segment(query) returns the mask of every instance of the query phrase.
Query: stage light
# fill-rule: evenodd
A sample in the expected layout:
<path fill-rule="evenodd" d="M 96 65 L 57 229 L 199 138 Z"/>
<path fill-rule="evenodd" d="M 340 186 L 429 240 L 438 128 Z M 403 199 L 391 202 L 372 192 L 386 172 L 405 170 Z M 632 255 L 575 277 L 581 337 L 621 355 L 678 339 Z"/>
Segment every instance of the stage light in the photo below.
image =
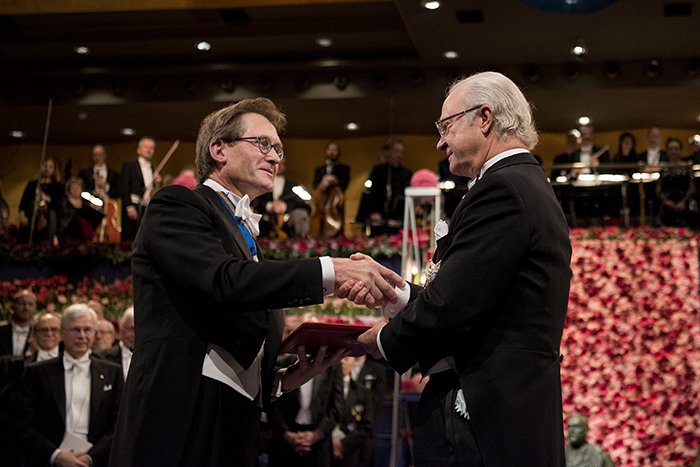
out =
<path fill-rule="evenodd" d="M 646 75 L 651 78 L 654 78 L 658 76 L 661 72 L 661 63 L 658 59 L 653 59 L 648 62 L 646 69 Z"/>
<path fill-rule="evenodd" d="M 353 122 L 348 122 L 345 126 L 345 128 L 349 131 L 355 131 L 359 129 L 359 125 L 357 123 Z"/>
<path fill-rule="evenodd" d="M 443 57 L 451 60 L 456 59 L 459 57 L 459 53 L 456 51 L 452 50 L 448 50 L 443 53 Z"/>
<path fill-rule="evenodd" d="M 195 46 L 199 51 L 208 51 L 211 49 L 211 45 L 209 42 L 205 41 L 200 41 L 202 42 L 198 42 Z"/>
<path fill-rule="evenodd" d="M 423 0 L 422 2 L 421 0 L 421 5 L 426 9 L 431 10 L 435 10 L 439 9 L 441 5 L 440 1 L 432 0 Z"/>
<path fill-rule="evenodd" d="M 331 38 L 327 37 L 320 37 L 316 39 L 316 44 L 321 47 L 327 48 L 332 46 L 333 42 Z"/>
<path fill-rule="evenodd" d="M 90 48 L 86 46 L 82 45 L 77 45 L 79 46 L 75 46 L 74 49 L 73 49 L 76 54 L 82 55 L 86 55 L 90 53 Z"/>

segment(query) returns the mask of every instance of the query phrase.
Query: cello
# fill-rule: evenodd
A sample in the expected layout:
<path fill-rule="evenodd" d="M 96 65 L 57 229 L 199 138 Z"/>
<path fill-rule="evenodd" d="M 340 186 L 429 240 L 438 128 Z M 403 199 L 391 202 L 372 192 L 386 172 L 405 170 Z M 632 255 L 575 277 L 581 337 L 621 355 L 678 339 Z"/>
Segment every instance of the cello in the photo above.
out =
<path fill-rule="evenodd" d="M 343 215 L 344 195 L 339 185 L 335 182 L 324 188 L 324 184 L 321 182 L 314 192 L 312 198 L 312 208 L 309 228 L 309 232 L 312 237 L 332 239 L 342 233 L 343 221 Z"/>

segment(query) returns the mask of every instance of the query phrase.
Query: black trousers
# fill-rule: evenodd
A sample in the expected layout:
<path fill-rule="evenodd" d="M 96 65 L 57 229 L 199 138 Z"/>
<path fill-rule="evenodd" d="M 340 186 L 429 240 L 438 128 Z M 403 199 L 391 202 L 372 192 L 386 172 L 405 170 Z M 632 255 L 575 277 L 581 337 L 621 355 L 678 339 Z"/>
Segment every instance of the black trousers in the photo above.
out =
<path fill-rule="evenodd" d="M 222 383 L 203 377 L 197 404 L 203 410 L 190 430 L 181 466 L 210 466 L 255 467 L 257 463 L 259 437 L 259 423 L 260 411 L 256 404 Z M 167 431 L 167 425 L 162 428 Z"/>
<path fill-rule="evenodd" d="M 470 421 L 455 411 L 455 401 L 459 385 L 459 381 L 456 374 L 451 370 L 432 375 L 421 395 L 414 430 L 414 451 L 416 467 L 468 467 L 485 466 L 471 427 Z"/>

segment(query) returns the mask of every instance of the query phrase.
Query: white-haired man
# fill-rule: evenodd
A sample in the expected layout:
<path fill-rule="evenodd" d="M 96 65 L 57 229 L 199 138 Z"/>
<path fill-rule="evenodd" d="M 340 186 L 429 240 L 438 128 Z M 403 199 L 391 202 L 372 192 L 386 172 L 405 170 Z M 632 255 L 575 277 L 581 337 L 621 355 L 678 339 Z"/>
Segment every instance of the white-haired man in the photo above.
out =
<path fill-rule="evenodd" d="M 48 465 L 89 467 L 105 466 L 107 462 L 123 386 L 123 376 L 118 366 L 110 362 L 93 358 L 90 353 L 96 322 L 96 313 L 84 304 L 74 304 L 65 309 L 61 319 L 61 333 L 64 344 L 64 356 L 28 365 L 20 385 L 17 421 L 22 450 L 28 466 L 44 466 Z"/>
<path fill-rule="evenodd" d="M 541 168 L 529 151 L 538 141 L 529 103 L 514 83 L 499 73 L 486 71 L 456 82 L 449 90 L 436 125 L 440 136 L 437 147 L 448 155 L 451 173 L 471 178 L 475 182 L 456 209 L 450 224 L 436 227 L 439 238 L 424 288 L 411 286 L 409 304 L 386 324 L 381 322 L 359 338 L 374 356 L 382 355 L 401 374 L 417 363 L 431 377 L 422 393 L 415 425 L 415 462 L 417 466 L 564 466 L 564 454 L 559 347 L 566 313 L 569 287 L 571 248 L 566 220 Z"/>

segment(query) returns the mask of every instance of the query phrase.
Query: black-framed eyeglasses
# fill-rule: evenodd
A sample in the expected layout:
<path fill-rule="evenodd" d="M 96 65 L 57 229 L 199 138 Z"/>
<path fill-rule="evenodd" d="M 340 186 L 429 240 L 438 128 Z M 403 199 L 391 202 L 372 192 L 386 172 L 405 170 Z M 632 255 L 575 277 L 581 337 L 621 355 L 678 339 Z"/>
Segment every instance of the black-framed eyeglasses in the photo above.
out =
<path fill-rule="evenodd" d="M 273 149 L 281 161 L 284 157 L 284 151 L 281 145 L 276 144 L 272 144 L 271 140 L 267 137 L 263 136 L 252 136 L 250 137 L 241 137 L 233 139 L 233 141 L 247 141 L 252 144 L 256 144 L 261 152 L 266 155 Z"/>
<path fill-rule="evenodd" d="M 483 104 L 478 105 L 470 108 L 439 120 L 435 122 L 436 127 L 441 137 L 444 137 L 448 134 L 450 126 L 459 118 L 465 115 L 470 112 L 480 108 Z"/>

